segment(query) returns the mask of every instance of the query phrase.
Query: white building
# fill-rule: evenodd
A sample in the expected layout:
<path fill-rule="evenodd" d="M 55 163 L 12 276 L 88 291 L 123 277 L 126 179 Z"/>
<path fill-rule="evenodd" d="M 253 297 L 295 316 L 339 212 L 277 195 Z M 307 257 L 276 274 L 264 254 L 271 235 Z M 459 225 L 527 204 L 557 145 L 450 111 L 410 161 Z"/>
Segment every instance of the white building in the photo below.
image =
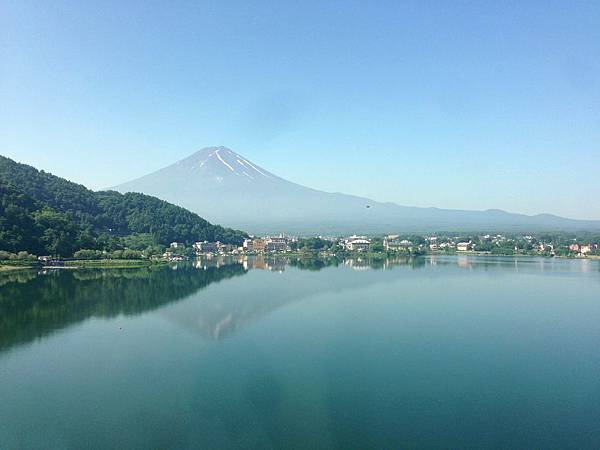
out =
<path fill-rule="evenodd" d="M 282 251 L 286 251 L 288 248 L 288 243 L 289 241 L 287 237 L 281 235 L 276 237 L 267 237 L 265 240 L 265 251 L 269 252 Z"/>
<path fill-rule="evenodd" d="M 471 243 L 469 242 L 458 242 L 456 246 L 457 251 L 469 251 L 470 249 Z"/>
<path fill-rule="evenodd" d="M 345 243 L 345 248 L 350 251 L 366 252 L 369 251 L 371 243 L 368 239 L 362 238 L 357 238 L 349 240 Z"/>
<path fill-rule="evenodd" d="M 253 240 L 251 239 L 245 239 L 243 243 L 243 250 L 247 252 L 252 252 L 253 250 Z"/>

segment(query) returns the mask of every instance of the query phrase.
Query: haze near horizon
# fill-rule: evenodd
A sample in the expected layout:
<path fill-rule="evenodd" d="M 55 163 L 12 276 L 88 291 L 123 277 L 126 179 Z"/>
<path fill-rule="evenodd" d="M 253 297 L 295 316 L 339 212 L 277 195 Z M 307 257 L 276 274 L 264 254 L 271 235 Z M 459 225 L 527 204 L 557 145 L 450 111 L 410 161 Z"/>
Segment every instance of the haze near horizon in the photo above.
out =
<path fill-rule="evenodd" d="M 0 7 L 0 153 L 97 189 L 133 180 L 185 158 L 203 147 L 225 145 L 279 176 L 313 188 L 356 195 L 406 205 L 482 210 L 495 208 L 527 214 L 546 213 L 581 219 L 600 219 L 600 206 L 584 200 L 600 196 L 600 185 L 595 178 L 600 166 L 600 29 L 600 5 L 580 2 L 511 4 L 423 2 L 365 4 L 358 2 L 310 2 L 299 5 L 289 2 L 245 2 L 153 3 L 145 4 L 6 1 Z"/>

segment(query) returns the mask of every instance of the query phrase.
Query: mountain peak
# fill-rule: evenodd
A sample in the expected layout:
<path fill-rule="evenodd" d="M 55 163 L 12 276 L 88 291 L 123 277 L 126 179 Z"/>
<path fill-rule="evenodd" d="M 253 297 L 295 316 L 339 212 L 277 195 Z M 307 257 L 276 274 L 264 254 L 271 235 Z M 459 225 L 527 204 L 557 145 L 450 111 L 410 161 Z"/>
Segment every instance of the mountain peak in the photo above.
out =
<path fill-rule="evenodd" d="M 209 146 L 201 149 L 192 154 L 191 156 L 207 156 L 211 153 L 213 153 L 217 151 L 229 152 L 233 153 L 233 151 L 227 147 L 223 146 Z"/>
<path fill-rule="evenodd" d="M 225 177 L 240 177 L 248 181 L 253 181 L 263 179 L 277 178 L 272 174 L 239 154 L 224 146 L 216 146 L 203 148 L 190 156 L 176 163 L 176 166 L 182 167 L 195 172 L 201 172 L 214 175 L 221 181 Z"/>
<path fill-rule="evenodd" d="M 205 147 L 197 151 L 189 156 L 178 162 L 179 163 L 189 162 L 191 160 L 204 160 L 214 153 L 221 152 L 229 154 L 235 153 L 230 149 L 223 146 L 212 146 L 210 147 Z"/>

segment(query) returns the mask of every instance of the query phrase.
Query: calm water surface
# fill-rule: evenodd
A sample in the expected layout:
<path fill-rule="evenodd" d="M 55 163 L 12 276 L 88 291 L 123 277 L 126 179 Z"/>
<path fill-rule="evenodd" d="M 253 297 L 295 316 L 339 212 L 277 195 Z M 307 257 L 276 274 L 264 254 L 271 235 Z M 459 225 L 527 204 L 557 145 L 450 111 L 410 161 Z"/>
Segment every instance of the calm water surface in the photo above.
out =
<path fill-rule="evenodd" d="M 223 260 L 152 269 L 8 274 L 0 277 L 0 449 L 173 448 L 600 448 L 600 262 L 579 260 L 446 257 L 369 263 L 353 260 L 332 265 L 316 261 Z"/>

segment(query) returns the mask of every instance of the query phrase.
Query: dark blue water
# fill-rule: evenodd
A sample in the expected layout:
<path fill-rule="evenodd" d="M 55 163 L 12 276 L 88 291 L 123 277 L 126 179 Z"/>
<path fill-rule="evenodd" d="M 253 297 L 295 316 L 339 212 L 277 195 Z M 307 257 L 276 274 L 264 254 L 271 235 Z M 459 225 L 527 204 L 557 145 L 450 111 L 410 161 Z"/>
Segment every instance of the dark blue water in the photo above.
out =
<path fill-rule="evenodd" d="M 261 260 L 205 262 L 173 268 L 11 274 L 0 278 L 0 449 L 162 448 L 600 448 L 600 264 L 596 260 L 445 258 L 379 262 L 349 261 L 334 264 L 317 261 L 294 262 Z"/>

